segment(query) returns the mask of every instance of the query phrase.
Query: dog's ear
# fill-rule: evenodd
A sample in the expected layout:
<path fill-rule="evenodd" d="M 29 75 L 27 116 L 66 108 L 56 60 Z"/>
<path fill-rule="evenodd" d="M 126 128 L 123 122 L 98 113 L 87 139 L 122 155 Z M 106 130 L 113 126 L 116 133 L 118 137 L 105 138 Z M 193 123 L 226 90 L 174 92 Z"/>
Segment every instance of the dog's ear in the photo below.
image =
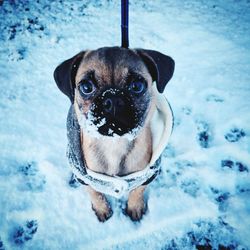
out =
<path fill-rule="evenodd" d="M 58 66 L 57 67 L 54 72 L 54 78 L 56 83 L 58 87 L 64 94 L 68 96 L 72 104 L 74 101 L 74 96 L 75 82 L 75 78 L 77 71 L 78 68 L 83 58 L 85 52 L 84 51 L 79 53 L 73 57 L 63 62 Z"/>
<path fill-rule="evenodd" d="M 142 59 L 146 65 L 151 75 L 153 81 L 156 81 L 157 88 L 160 93 L 163 93 L 164 90 L 166 85 L 171 78 L 172 78 L 174 71 L 175 64 L 174 60 L 170 57 L 159 52 L 152 50 L 137 49 L 136 51 Z"/>

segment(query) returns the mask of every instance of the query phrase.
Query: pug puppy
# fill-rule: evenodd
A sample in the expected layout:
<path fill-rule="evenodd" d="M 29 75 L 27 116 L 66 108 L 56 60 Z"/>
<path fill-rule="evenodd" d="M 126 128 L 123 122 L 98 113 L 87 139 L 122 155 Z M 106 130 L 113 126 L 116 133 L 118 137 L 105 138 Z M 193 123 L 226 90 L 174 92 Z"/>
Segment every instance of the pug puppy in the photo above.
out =
<path fill-rule="evenodd" d="M 156 86 L 159 93 L 163 93 L 164 89 L 174 72 L 174 62 L 172 58 L 157 51 L 138 49 L 129 49 L 118 47 L 106 47 L 95 50 L 83 51 L 59 65 L 54 72 L 54 78 L 60 90 L 70 98 L 72 105 L 71 110 L 75 113 L 76 119 L 80 126 L 80 132 L 78 137 L 80 150 L 86 167 L 94 172 L 110 176 L 124 176 L 144 169 L 150 161 L 152 154 L 152 134 L 150 122 L 156 108 L 155 93 L 153 89 L 153 82 L 156 82 Z M 126 211 L 132 220 L 137 221 L 141 219 L 146 210 L 146 205 L 144 199 L 144 192 L 147 185 L 142 185 L 129 192 Z M 90 186 L 86 186 L 91 198 L 92 207 L 100 221 L 105 221 L 112 216 L 112 210 L 104 194 L 95 190 Z"/>

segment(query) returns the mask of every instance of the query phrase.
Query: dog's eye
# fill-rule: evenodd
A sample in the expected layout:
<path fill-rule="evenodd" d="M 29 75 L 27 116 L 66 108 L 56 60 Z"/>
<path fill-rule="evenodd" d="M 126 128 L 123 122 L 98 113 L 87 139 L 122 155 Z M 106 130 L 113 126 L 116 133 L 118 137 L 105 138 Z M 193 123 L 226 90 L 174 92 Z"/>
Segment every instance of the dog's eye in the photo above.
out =
<path fill-rule="evenodd" d="M 143 82 L 137 81 L 139 82 L 134 82 L 130 83 L 129 88 L 130 91 L 136 94 L 140 94 L 143 93 L 146 88 L 146 84 Z"/>
<path fill-rule="evenodd" d="M 92 94 L 95 90 L 96 88 L 92 81 L 88 80 L 84 80 L 84 82 L 83 80 L 79 86 L 79 88 L 80 92 L 86 95 L 88 95 Z"/>

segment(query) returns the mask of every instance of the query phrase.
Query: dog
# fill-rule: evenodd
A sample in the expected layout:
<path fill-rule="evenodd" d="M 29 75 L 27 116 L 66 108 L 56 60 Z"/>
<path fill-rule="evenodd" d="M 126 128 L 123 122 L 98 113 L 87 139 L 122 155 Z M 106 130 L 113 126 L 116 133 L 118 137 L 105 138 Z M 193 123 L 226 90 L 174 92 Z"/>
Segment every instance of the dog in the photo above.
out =
<path fill-rule="evenodd" d="M 153 152 L 153 137 L 150 123 L 156 109 L 156 95 L 162 94 L 166 85 L 173 76 L 175 64 L 172 58 L 157 51 L 140 49 L 130 49 L 119 47 L 105 47 L 95 50 L 83 51 L 62 63 L 55 69 L 54 76 L 57 85 L 62 92 L 68 96 L 72 104 L 70 113 L 75 113 L 75 123 L 79 124 L 77 132 L 68 139 L 72 146 L 72 151 L 78 150 L 81 158 L 78 162 L 84 162 L 84 167 L 89 171 L 110 177 L 122 177 L 144 170 L 151 160 Z M 147 185 L 144 183 L 129 192 L 127 201 L 126 214 L 134 221 L 139 221 L 145 213 L 147 207 L 144 197 L 144 192 Z M 98 219 L 103 222 L 110 218 L 112 214 L 112 210 L 104 193 L 88 184 L 87 189 L 91 199 L 92 207 L 96 214 Z M 153 91 L 155 81 L 157 91 Z"/>

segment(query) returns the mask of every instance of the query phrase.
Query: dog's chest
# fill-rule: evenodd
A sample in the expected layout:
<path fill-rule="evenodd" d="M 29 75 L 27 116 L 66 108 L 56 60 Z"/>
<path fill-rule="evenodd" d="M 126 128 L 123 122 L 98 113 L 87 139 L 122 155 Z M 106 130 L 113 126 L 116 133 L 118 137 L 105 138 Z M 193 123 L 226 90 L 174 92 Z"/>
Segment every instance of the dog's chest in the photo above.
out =
<path fill-rule="evenodd" d="M 91 138 L 85 135 L 83 135 L 82 141 L 82 145 L 84 157 L 88 168 L 92 170 L 97 172 L 102 173 L 109 175 L 119 175 L 123 173 L 125 168 L 126 168 L 125 164 L 125 160 L 132 142 L 124 139 L 105 138 L 99 139 Z"/>
<path fill-rule="evenodd" d="M 104 141 L 101 146 L 104 155 L 107 162 L 107 172 L 109 175 L 116 174 L 120 174 L 123 169 L 126 168 L 124 159 L 126 158 L 129 146 L 129 142 L 124 141 L 120 140 L 116 142 L 117 141 L 114 141 L 110 142 L 110 140 L 108 141 Z"/>

